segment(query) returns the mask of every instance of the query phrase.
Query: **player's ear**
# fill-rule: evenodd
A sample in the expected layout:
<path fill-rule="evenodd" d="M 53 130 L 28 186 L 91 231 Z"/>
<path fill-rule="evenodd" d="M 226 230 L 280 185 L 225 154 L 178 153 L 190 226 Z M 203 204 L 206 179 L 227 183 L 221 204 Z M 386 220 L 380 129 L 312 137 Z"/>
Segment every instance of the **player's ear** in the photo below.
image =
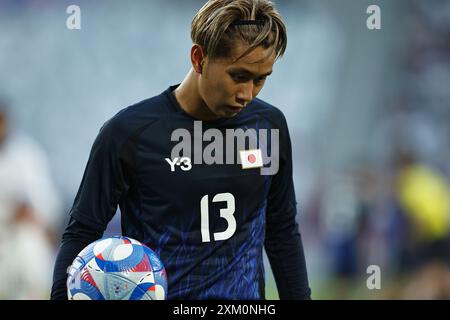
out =
<path fill-rule="evenodd" d="M 200 45 L 196 44 L 194 44 L 191 49 L 191 62 L 195 72 L 201 74 L 203 70 L 203 64 L 206 57 L 204 50 Z"/>

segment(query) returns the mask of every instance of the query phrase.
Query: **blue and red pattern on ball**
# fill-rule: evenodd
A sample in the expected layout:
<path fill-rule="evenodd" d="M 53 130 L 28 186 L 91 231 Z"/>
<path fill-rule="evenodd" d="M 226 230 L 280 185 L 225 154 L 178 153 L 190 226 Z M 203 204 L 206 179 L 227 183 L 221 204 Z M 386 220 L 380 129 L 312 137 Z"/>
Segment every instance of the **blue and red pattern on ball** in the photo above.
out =
<path fill-rule="evenodd" d="M 90 299 L 95 300 L 104 300 L 104 298 L 98 287 L 96 287 L 89 283 L 85 281 L 81 281 L 80 291 L 85 293 Z"/>
<path fill-rule="evenodd" d="M 104 257 L 100 258 L 96 256 L 95 258 L 96 262 L 100 269 L 104 272 L 117 272 L 130 271 L 134 268 L 139 265 L 139 263 L 143 260 L 145 256 L 143 247 L 138 245 L 133 244 L 132 247 L 133 249 L 131 254 L 125 259 L 116 261 L 112 260 L 108 260 L 109 257 Z"/>
<path fill-rule="evenodd" d="M 152 250 L 147 247 L 143 247 L 146 253 L 150 260 L 152 268 L 155 273 L 160 271 L 163 269 L 163 265 L 161 261 L 157 255 Z"/>
<path fill-rule="evenodd" d="M 153 274 L 154 281 L 137 284 L 128 299 L 131 300 L 139 300 L 146 297 L 154 299 L 156 291 L 163 292 L 166 297 L 167 289 L 167 278 L 164 267 L 158 256 L 149 248 L 145 245 L 136 240 L 120 236 L 115 236 L 108 238 L 98 240 L 92 243 L 82 250 L 72 265 L 68 283 L 69 291 L 72 298 L 78 293 L 83 294 L 77 298 L 85 297 L 95 300 L 102 300 L 109 299 L 100 290 L 90 272 L 112 273 L 129 272 L 146 272 Z M 89 266 L 90 260 L 96 263 L 95 269 L 91 269 L 94 265 Z M 157 286 L 161 286 L 164 291 L 160 291 Z M 126 258 L 120 260 L 121 256 Z M 120 247 L 125 244 L 127 247 Z"/>
<path fill-rule="evenodd" d="M 104 297 L 100 291 L 92 277 L 86 267 L 83 267 L 81 271 L 81 276 L 79 281 L 79 285 L 76 285 L 75 281 L 75 276 L 69 285 L 69 289 L 72 297 L 79 293 L 83 294 L 87 296 L 93 300 L 104 300 Z"/>
<path fill-rule="evenodd" d="M 153 283 L 144 283 L 139 285 L 135 288 L 130 296 L 129 300 L 141 300 L 142 298 L 150 288 L 155 286 L 155 284 Z"/>

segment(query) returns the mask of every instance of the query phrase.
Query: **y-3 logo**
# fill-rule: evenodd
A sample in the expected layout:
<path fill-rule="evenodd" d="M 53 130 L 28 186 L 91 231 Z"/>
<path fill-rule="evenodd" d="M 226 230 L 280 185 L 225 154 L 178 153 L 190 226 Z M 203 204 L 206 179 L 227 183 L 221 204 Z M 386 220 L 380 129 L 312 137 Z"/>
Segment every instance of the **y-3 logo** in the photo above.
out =
<path fill-rule="evenodd" d="M 175 166 L 180 166 L 181 170 L 185 171 L 189 171 L 192 168 L 191 159 L 187 157 L 177 158 L 179 157 L 177 157 L 173 159 L 173 160 L 169 158 L 165 158 L 165 159 L 168 163 L 170 165 L 171 171 L 172 172 L 176 171 L 175 170 Z"/>

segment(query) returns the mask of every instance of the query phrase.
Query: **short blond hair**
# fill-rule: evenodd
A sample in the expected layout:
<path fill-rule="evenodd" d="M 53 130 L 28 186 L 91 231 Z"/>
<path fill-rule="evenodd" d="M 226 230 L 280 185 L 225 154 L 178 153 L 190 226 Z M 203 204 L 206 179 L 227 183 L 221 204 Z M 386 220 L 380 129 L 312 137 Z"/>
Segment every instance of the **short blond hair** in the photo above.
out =
<path fill-rule="evenodd" d="M 245 56 L 258 46 L 262 46 L 266 49 L 272 47 L 275 52 L 276 60 L 283 55 L 287 46 L 287 34 L 285 25 L 273 2 L 266 0 L 209 0 L 198 12 L 192 21 L 191 36 L 193 43 L 197 44 L 203 47 L 207 56 L 211 59 L 226 57 L 230 55 L 232 49 L 237 41 L 241 41 L 249 47 L 237 60 Z"/>

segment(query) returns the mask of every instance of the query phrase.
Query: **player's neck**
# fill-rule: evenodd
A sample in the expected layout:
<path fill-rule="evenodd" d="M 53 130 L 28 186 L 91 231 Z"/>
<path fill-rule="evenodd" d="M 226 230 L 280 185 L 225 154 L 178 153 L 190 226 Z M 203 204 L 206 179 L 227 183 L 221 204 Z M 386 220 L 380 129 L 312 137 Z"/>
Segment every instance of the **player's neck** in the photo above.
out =
<path fill-rule="evenodd" d="M 188 114 L 194 118 L 204 121 L 215 120 L 219 118 L 211 112 L 202 98 L 199 92 L 198 84 L 198 80 L 195 73 L 192 68 L 187 75 L 178 88 L 174 91 L 176 99 L 183 110 Z"/>

